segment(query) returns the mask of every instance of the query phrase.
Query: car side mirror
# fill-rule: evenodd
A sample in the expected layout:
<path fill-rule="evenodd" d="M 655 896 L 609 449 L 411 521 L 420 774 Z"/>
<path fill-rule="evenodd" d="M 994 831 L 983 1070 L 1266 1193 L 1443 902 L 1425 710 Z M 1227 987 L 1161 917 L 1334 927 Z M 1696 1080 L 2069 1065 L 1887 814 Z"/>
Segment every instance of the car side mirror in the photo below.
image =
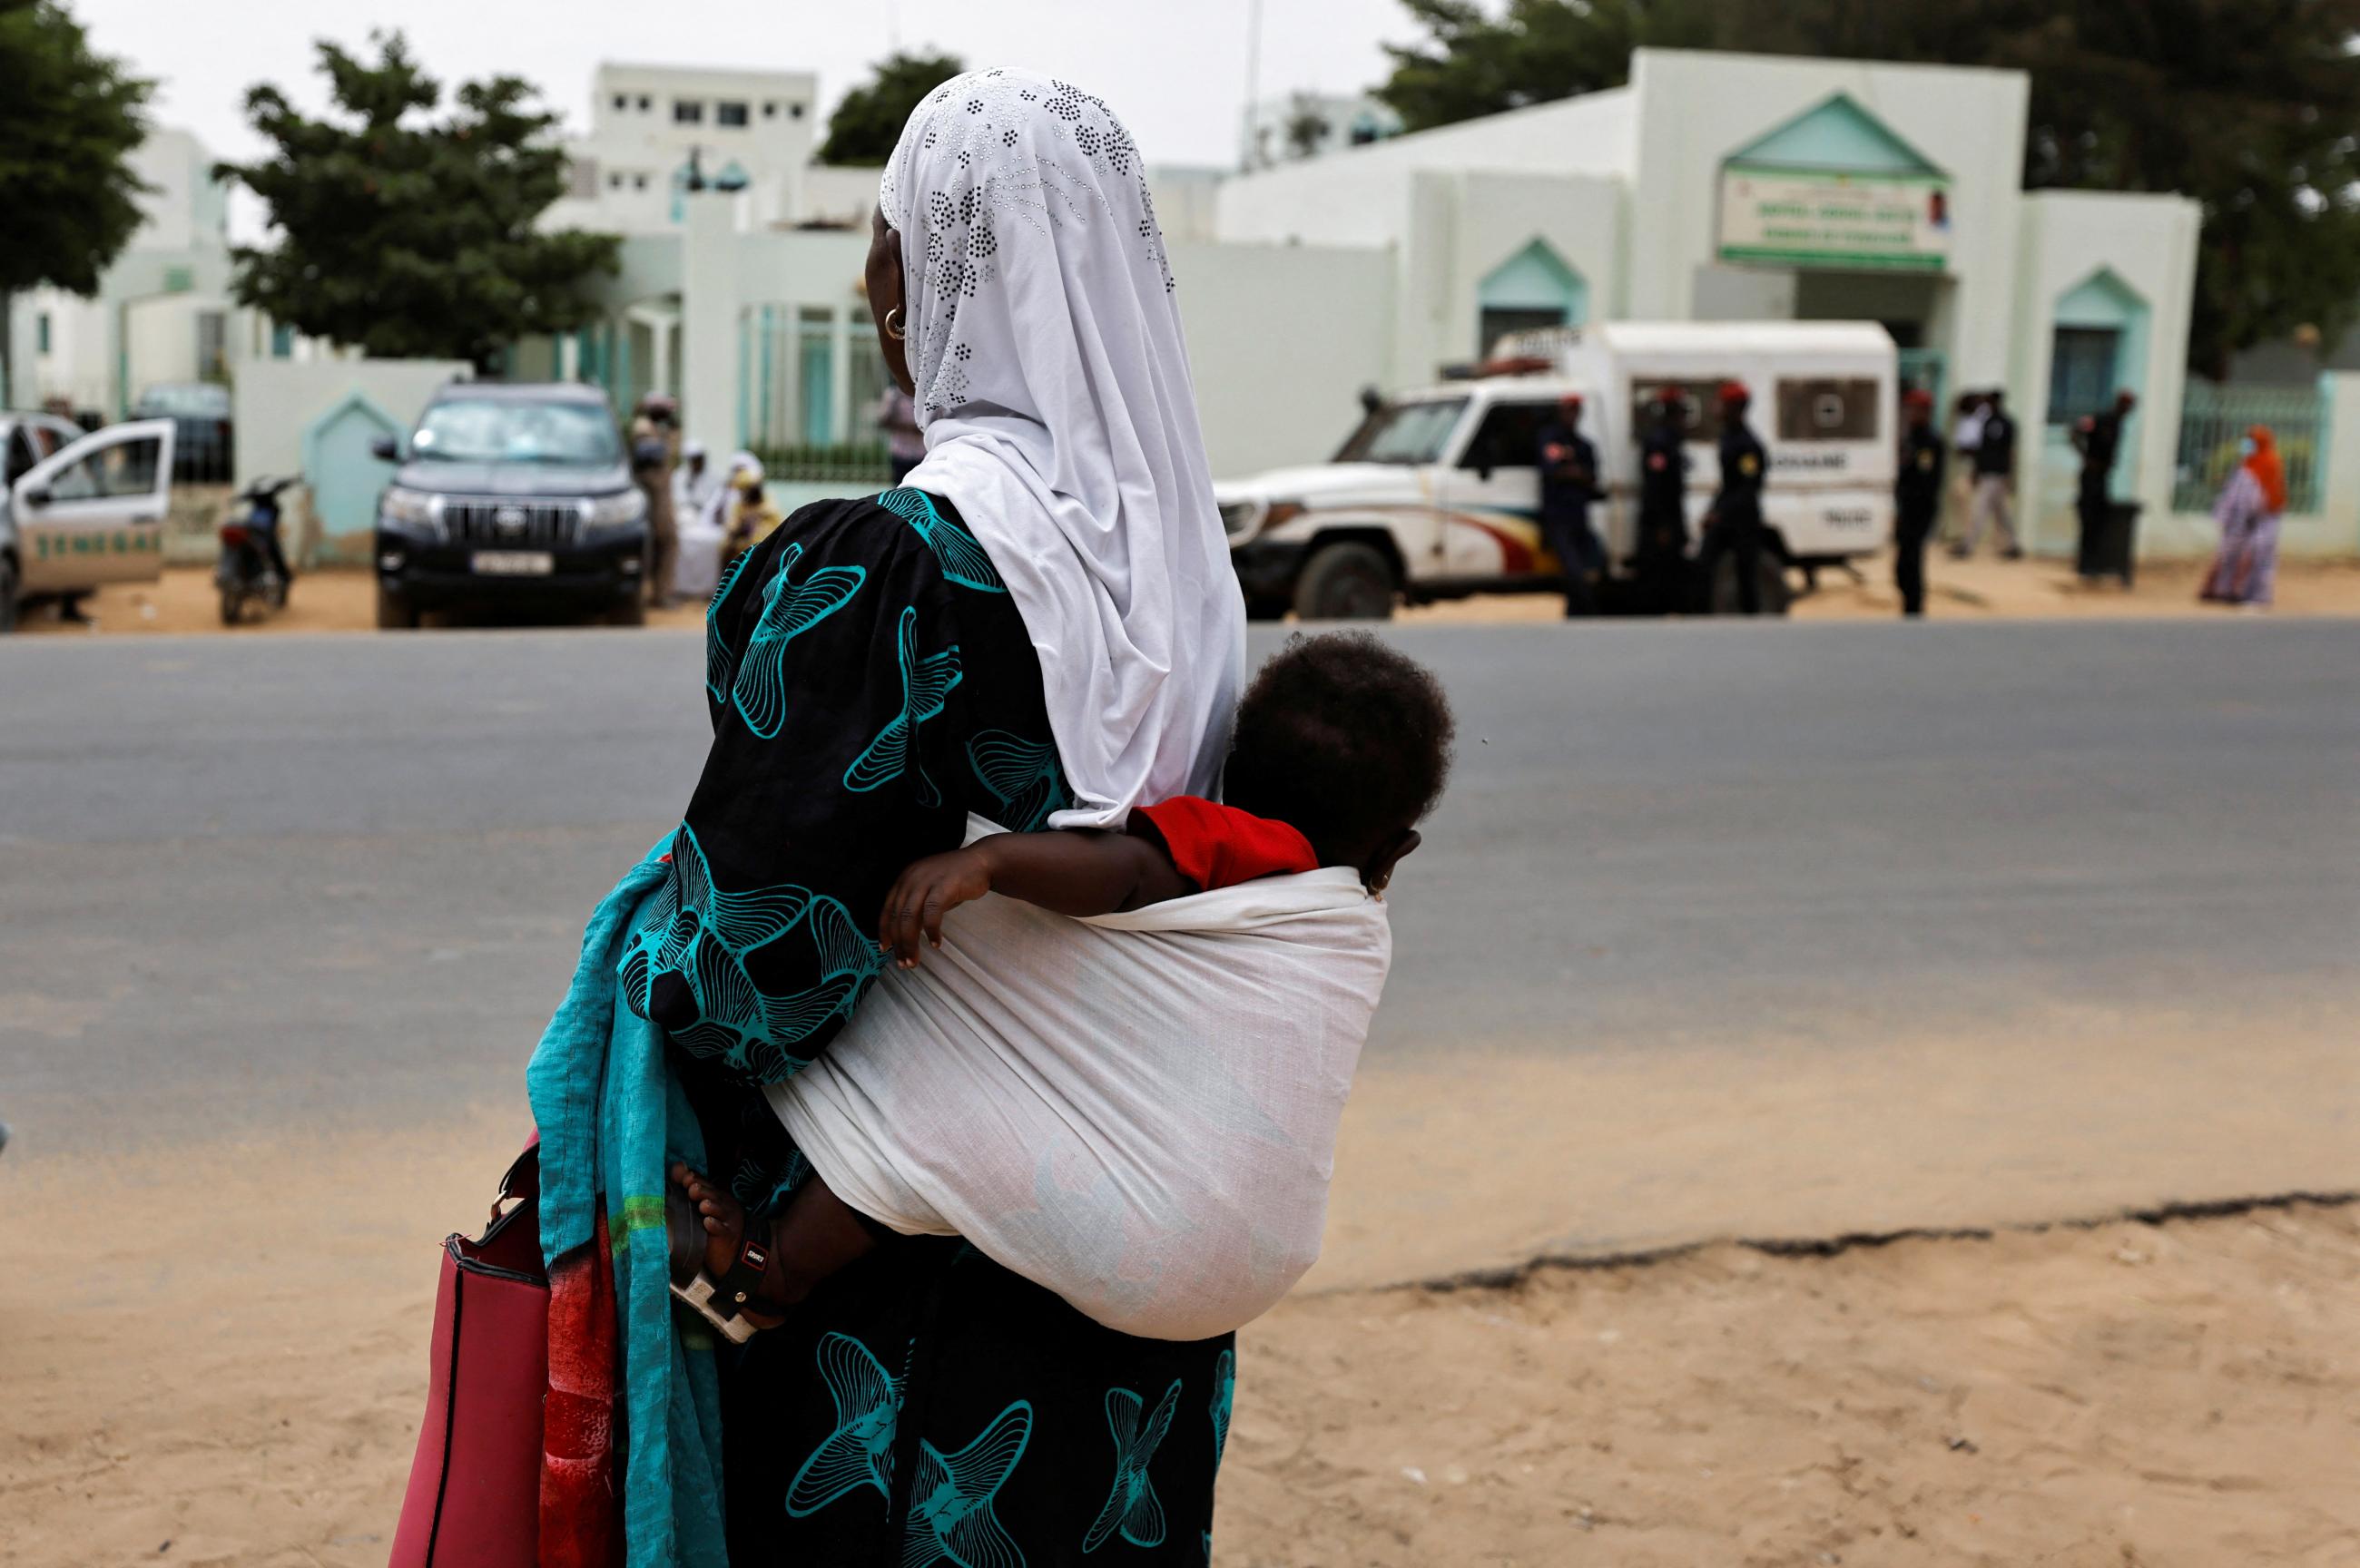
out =
<path fill-rule="evenodd" d="M 400 460 L 399 443 L 392 437 L 379 437 L 373 441 L 370 449 L 373 456 L 379 461 L 398 463 Z"/>
<path fill-rule="evenodd" d="M 27 506 L 35 507 L 47 507 L 54 499 L 52 492 L 46 486 L 34 486 L 26 491 L 23 498 Z"/>

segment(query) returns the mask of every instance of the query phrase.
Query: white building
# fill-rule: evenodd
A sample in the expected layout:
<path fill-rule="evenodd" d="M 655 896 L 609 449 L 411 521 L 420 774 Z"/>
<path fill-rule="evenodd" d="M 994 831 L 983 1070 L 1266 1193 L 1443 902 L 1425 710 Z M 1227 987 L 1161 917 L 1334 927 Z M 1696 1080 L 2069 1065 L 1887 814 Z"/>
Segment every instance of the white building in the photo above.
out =
<path fill-rule="evenodd" d="M 316 346 L 272 325 L 261 313 L 237 306 L 229 295 L 228 186 L 213 176 L 213 157 L 191 133 L 158 128 L 130 154 L 131 169 L 147 189 L 138 198 L 143 223 L 88 299 L 52 288 L 30 291 L 12 300 L 13 384 L 2 389 L 13 406 L 57 405 L 110 419 L 121 417 L 151 387 L 232 379 L 236 364 L 250 357 L 309 358 Z"/>
<path fill-rule="evenodd" d="M 2020 493 L 2054 511 L 2071 487 L 2069 423 L 2125 387 L 2140 395 L 2116 484 L 2159 511 L 2169 504 L 2200 212 L 2181 197 L 2021 190 L 2029 79 L 2018 71 L 1639 49 L 1628 85 L 1237 177 L 1221 187 L 1216 232 L 1226 245 L 1325 245 L 1381 250 L 1391 261 L 1393 305 L 1382 322 L 1386 385 L 1430 381 L 1442 365 L 1476 359 L 1500 330 L 1600 320 L 1867 319 L 1884 322 L 1903 348 L 1905 376 L 1944 396 L 1963 387 L 2005 387 L 2026 433 Z M 1301 437 L 1306 457 L 1334 433 L 1338 413 Z"/>
<path fill-rule="evenodd" d="M 789 226 L 803 218 L 803 182 L 816 140 L 816 78 L 809 72 L 748 71 L 606 63 L 598 68 L 593 80 L 590 134 L 568 147 L 573 170 L 570 192 L 544 219 L 550 226 L 584 228 L 628 235 L 677 232 L 683 224 L 693 165 L 711 186 L 741 191 L 748 226 Z"/>
<path fill-rule="evenodd" d="M 1297 92 L 1251 104 L 1244 117 L 1240 147 L 1240 167 L 1250 169 L 1313 158 L 1401 136 L 1404 125 L 1397 110 L 1370 94 L 1328 94 Z"/>

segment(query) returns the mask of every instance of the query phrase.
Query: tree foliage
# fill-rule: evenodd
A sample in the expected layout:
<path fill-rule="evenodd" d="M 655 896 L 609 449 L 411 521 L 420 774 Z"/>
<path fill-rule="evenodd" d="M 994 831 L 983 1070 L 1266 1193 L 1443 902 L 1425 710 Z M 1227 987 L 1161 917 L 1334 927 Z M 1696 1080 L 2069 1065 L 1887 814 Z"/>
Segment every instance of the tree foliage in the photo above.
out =
<path fill-rule="evenodd" d="M 1394 71 L 1380 92 L 1415 130 L 1618 84 L 1627 79 L 1630 49 L 1644 45 L 2014 68 L 2028 72 L 2032 90 L 2024 174 L 2026 186 L 2182 192 L 2202 203 L 2203 222 L 2190 355 L 2196 369 L 2220 376 L 2234 351 L 2311 325 L 2333 341 L 2360 315 L 2360 0 L 2165 0 L 2132 6 L 2116 0 L 1947 0 L 1941 5 L 1898 5 L 1890 0 L 1514 0 L 1496 17 L 1467 0 L 1404 0 L 1427 39 L 1393 49 Z"/>
<path fill-rule="evenodd" d="M 820 162 L 846 166 L 880 166 L 888 160 L 909 117 L 928 93 L 967 68 L 955 54 L 898 51 L 879 61 L 869 81 L 850 90 L 831 114 L 825 136 L 816 154 Z"/>
<path fill-rule="evenodd" d="M 536 220 L 567 189 L 568 158 L 552 136 L 558 118 L 533 106 L 534 89 L 512 75 L 461 84 L 442 114 L 442 86 L 421 69 L 399 33 L 372 36 L 378 58 L 366 61 L 324 40 L 316 49 L 330 82 L 334 109 L 320 118 L 300 113 L 276 86 L 260 83 L 246 93 L 246 116 L 275 150 L 252 163 L 218 165 L 217 173 L 244 182 L 268 204 L 277 245 L 235 249 L 237 299 L 300 331 L 386 357 L 452 357 L 491 367 L 503 345 L 520 336 L 572 331 L 596 313 L 582 286 L 617 268 L 618 237 L 577 230 L 541 231 Z"/>
<path fill-rule="evenodd" d="M 148 132 L 144 110 L 153 83 L 130 75 L 120 61 L 91 52 L 83 30 L 55 0 L 0 0 L 0 296 L 48 283 L 87 296 L 140 225 L 142 185 L 127 163 Z"/>

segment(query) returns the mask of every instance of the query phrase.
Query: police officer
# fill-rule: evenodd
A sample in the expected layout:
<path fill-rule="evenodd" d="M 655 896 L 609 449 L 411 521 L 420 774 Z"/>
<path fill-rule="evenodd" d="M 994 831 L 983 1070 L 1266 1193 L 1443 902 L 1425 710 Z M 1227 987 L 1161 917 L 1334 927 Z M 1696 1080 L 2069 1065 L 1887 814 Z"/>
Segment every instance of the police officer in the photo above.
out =
<path fill-rule="evenodd" d="M 1722 427 L 1719 445 L 1720 487 L 1705 522 L 1706 533 L 1698 557 L 1698 572 L 1706 609 L 1712 608 L 1718 568 L 1723 555 L 1733 562 L 1738 610 L 1747 615 L 1761 613 L 1760 575 L 1764 532 L 1760 496 L 1767 462 L 1765 449 L 1745 423 L 1751 395 L 1743 384 L 1732 380 L 1721 383 L 1718 400 Z"/>
<path fill-rule="evenodd" d="M 1943 440 L 1932 424 L 1933 403 L 1929 393 L 1914 387 L 1903 398 L 1906 419 L 1896 482 L 1895 581 L 1902 597 L 1904 616 L 1921 616 L 1924 609 L 1924 550 L 1939 515 L 1946 453 Z"/>
<path fill-rule="evenodd" d="M 1639 599 L 1651 612 L 1666 613 L 1680 607 L 1688 542 L 1685 510 L 1688 471 L 1685 400 L 1678 387 L 1662 387 L 1649 404 L 1650 416 L 1640 449 L 1639 506 L 1635 564 Z"/>
<path fill-rule="evenodd" d="M 1567 394 L 1560 401 L 1557 417 L 1543 426 L 1536 435 L 1536 462 L 1541 480 L 1541 522 L 1545 539 L 1562 569 L 1567 617 L 1594 615 L 1596 606 L 1590 575 L 1601 564 L 1603 552 L 1589 521 L 1590 506 L 1597 495 L 1598 465 L 1595 446 L 1578 431 L 1584 400 L 1577 394 Z"/>
<path fill-rule="evenodd" d="M 2136 396 L 2125 388 L 2117 392 L 2112 409 L 2078 420 L 2071 433 L 2072 443 L 2081 455 L 2077 500 L 2079 525 L 2077 572 L 2084 580 L 2097 576 L 2097 553 L 2108 525 L 2111 507 L 2111 472 L 2118 452 L 2125 419 L 2136 405 Z"/>

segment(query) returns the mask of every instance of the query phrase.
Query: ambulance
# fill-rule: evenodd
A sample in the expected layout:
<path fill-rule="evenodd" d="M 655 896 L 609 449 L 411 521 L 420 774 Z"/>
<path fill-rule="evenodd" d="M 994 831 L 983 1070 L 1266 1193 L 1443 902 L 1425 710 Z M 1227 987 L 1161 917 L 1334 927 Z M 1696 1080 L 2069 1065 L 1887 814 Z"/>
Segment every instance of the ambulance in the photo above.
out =
<path fill-rule="evenodd" d="M 1750 424 L 1768 452 L 1761 593 L 1764 608 L 1783 612 L 1796 583 L 1878 551 L 1891 537 L 1898 417 L 1896 343 L 1876 322 L 1617 322 L 1508 334 L 1470 375 L 1384 400 L 1328 463 L 1284 469 L 1217 486 L 1217 497 L 1250 615 L 1266 620 L 1292 612 L 1306 619 L 1387 618 L 1396 606 L 1499 592 L 1557 591 L 1561 567 L 1541 540 L 1536 438 L 1569 392 L 1584 398 L 1581 431 L 1598 449 L 1601 493 L 1590 517 L 1607 550 L 1603 604 L 1628 604 L 1637 525 L 1639 445 L 1660 392 L 1675 389 L 1686 409 L 1689 557 L 1718 481 L 1719 386 L 1736 381 L 1751 392 Z M 1693 605 L 1726 609 L 1735 603 L 1734 561 L 1724 556 L 1717 583 L 1694 584 Z"/>

